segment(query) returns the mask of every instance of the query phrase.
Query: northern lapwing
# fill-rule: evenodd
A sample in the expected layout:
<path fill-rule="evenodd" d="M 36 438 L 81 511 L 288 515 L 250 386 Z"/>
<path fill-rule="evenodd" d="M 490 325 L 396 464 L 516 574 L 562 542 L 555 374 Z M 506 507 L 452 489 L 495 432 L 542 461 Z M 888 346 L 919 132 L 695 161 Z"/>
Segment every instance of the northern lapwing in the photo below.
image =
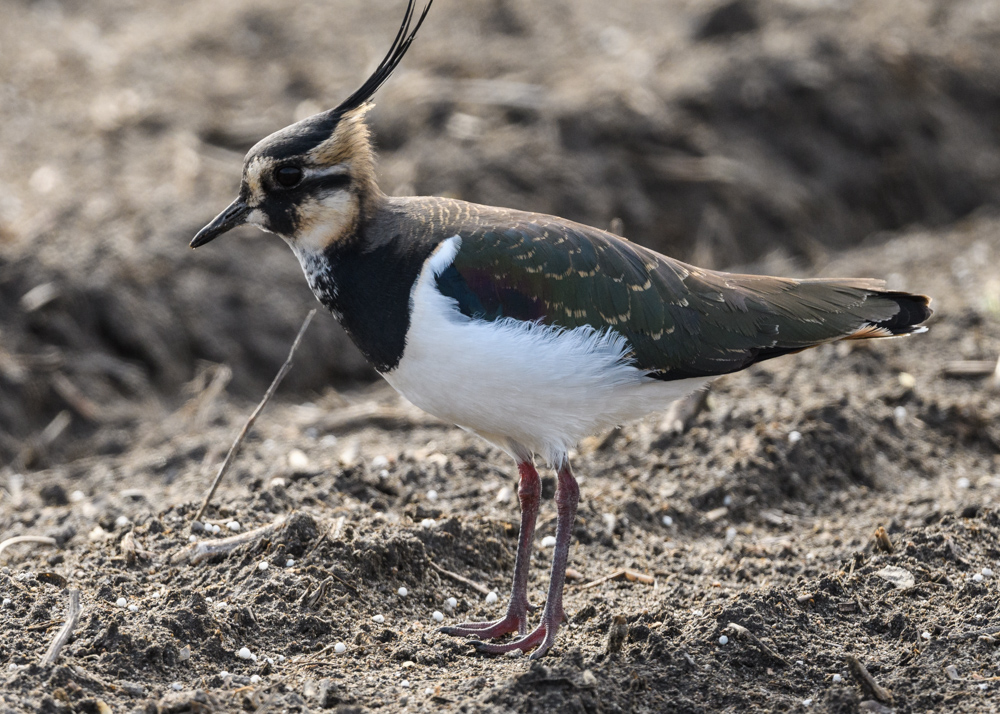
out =
<path fill-rule="evenodd" d="M 551 649 L 564 616 L 562 592 L 579 491 L 566 454 L 580 439 L 663 408 L 721 375 L 742 370 L 755 363 L 836 340 L 886 337 L 914 333 L 931 314 L 928 297 L 886 290 L 880 281 L 864 279 L 799 280 L 715 272 L 684 264 L 605 231 L 556 217 L 441 198 L 386 196 L 376 184 L 373 152 L 365 119 L 373 94 L 389 77 L 410 46 L 431 4 L 417 16 L 411 0 L 388 54 L 364 84 L 337 107 L 295 123 L 263 139 L 246 154 L 239 197 L 195 236 L 190 245 L 197 248 L 239 225 L 249 224 L 282 237 L 296 254 L 315 297 L 334 314 L 365 357 L 399 393 L 424 410 L 484 438 L 513 457 L 519 471 L 518 494 L 522 515 L 510 603 L 502 619 L 441 628 L 446 634 L 473 637 L 480 652 L 534 651 L 535 659 Z M 527 568 L 541 494 L 534 458 L 542 459 L 557 471 L 557 528 L 549 589 L 538 627 L 528 632 Z M 511 633 L 519 636 L 504 643 L 484 643 Z"/>

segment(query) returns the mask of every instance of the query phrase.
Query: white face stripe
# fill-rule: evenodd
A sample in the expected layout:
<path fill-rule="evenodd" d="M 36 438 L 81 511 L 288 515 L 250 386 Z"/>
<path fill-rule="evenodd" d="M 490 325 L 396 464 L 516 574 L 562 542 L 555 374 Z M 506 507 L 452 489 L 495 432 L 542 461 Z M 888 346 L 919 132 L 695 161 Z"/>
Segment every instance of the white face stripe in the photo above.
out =
<path fill-rule="evenodd" d="M 344 163 L 326 167 L 303 167 L 304 175 L 305 180 L 335 176 L 344 176 L 350 174 L 350 167 Z"/>

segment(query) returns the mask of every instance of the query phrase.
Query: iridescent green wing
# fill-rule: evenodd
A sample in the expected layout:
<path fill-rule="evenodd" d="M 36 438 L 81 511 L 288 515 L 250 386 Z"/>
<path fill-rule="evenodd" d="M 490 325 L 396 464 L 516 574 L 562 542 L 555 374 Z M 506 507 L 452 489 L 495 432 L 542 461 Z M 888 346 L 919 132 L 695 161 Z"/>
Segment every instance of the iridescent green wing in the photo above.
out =
<path fill-rule="evenodd" d="M 618 332 L 630 343 L 635 365 L 662 379 L 717 375 L 740 370 L 757 361 L 800 350 L 833 339 L 907 333 L 930 314 L 925 297 L 879 291 L 879 282 L 863 280 L 803 281 L 712 272 L 694 268 L 598 230 L 544 216 L 514 214 L 527 217 L 506 221 L 504 227 L 470 226 L 458 233 L 463 240 L 453 263 L 437 277 L 440 292 L 456 300 L 463 315 L 491 322 L 505 317 L 573 329 L 585 325 Z"/>

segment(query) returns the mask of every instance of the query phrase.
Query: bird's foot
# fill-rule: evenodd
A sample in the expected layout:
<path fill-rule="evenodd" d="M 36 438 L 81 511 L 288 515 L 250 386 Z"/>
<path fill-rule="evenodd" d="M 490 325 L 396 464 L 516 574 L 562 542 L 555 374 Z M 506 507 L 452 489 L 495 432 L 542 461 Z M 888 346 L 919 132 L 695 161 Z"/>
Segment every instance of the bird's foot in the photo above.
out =
<path fill-rule="evenodd" d="M 503 654 L 516 650 L 523 652 L 535 649 L 529 659 L 536 660 L 544 656 L 556 642 L 556 633 L 558 629 L 558 619 L 550 623 L 551 618 L 544 618 L 538 627 L 530 633 L 510 642 L 501 644 L 487 643 L 480 641 L 471 642 L 478 652 L 488 654 Z"/>
<path fill-rule="evenodd" d="M 463 623 L 458 625 L 439 628 L 439 632 L 447 635 L 465 637 L 472 636 L 484 639 L 491 639 L 498 638 L 511 633 L 523 634 L 527 628 L 527 611 L 517 612 L 510 609 L 502 619 L 492 621 Z"/>

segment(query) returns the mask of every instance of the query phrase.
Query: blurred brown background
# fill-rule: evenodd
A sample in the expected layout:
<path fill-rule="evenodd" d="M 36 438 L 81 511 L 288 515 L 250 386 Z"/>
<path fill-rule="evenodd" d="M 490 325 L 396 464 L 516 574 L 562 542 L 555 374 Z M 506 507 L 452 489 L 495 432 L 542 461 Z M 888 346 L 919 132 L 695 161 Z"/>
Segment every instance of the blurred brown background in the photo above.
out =
<path fill-rule="evenodd" d="M 688 0 L 481 0 L 437 0 L 418 41 L 369 114 L 380 151 L 380 184 L 389 193 L 436 194 L 557 214 L 605 228 L 618 218 L 627 237 L 686 260 L 718 268 L 750 263 L 777 252 L 788 266 L 810 271 L 842 249 L 877 233 L 916 224 L 945 225 L 1000 200 L 1000 3 L 984 0 L 766 0 L 711 3 Z M 3 0 L 0 38 L 0 458 L 8 462 L 64 409 L 77 435 L 99 424 L 120 424 L 124 438 L 102 448 L 121 449 L 141 405 L 176 402 L 202 360 L 230 365 L 235 393 L 255 397 L 275 373 L 306 310 L 314 304 L 294 258 L 278 239 L 246 228 L 194 254 L 185 247 L 192 234 L 236 195 L 243 153 L 259 138 L 297 119 L 335 104 L 358 85 L 381 58 L 398 26 L 403 0 L 75 2 Z M 300 394 L 374 376 L 327 314 L 314 324 L 285 388 Z"/>

